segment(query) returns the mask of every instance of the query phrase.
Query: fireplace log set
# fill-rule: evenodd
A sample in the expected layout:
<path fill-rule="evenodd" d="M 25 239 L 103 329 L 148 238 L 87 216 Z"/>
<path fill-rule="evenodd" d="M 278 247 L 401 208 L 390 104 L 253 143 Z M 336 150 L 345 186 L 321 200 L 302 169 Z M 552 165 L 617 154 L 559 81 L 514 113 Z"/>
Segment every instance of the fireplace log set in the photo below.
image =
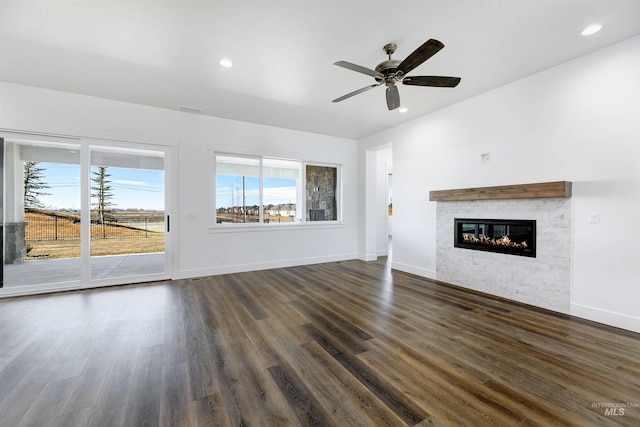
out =
<path fill-rule="evenodd" d="M 520 242 L 512 241 L 509 235 L 504 235 L 499 238 L 492 238 L 482 235 L 479 237 L 477 237 L 473 234 L 468 234 L 463 233 L 463 238 L 464 242 L 477 243 L 491 245 L 505 246 L 509 246 L 519 248 L 528 248 L 528 243 L 525 241 Z"/>

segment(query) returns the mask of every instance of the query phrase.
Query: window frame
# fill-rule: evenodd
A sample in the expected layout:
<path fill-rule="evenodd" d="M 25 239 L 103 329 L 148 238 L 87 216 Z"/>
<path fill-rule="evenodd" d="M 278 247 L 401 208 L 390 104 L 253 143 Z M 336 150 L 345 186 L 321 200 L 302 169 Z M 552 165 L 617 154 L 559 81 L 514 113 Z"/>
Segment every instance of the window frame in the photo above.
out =
<path fill-rule="evenodd" d="M 296 223 L 302 222 L 302 217 L 303 213 L 301 200 L 304 200 L 304 189 L 302 185 L 304 181 L 304 163 L 298 160 L 287 159 L 269 156 L 261 156 L 261 176 L 260 183 L 262 191 L 260 201 L 261 224 L 278 225 L 290 225 Z M 264 210 L 265 206 L 264 199 L 264 181 L 274 177 L 264 177 L 264 164 L 265 160 L 268 161 L 272 160 L 277 162 L 279 161 L 293 163 L 297 163 L 296 194 L 296 199 L 295 203 L 296 207 L 295 211 L 294 220 L 292 221 L 281 223 L 268 223 L 264 221 Z"/>
<path fill-rule="evenodd" d="M 321 224 L 326 223 L 342 223 L 342 211 L 341 188 L 342 184 L 341 177 L 341 169 L 340 165 L 316 162 L 303 162 L 303 178 L 305 189 L 303 192 L 304 198 L 304 211 L 303 216 L 306 223 L 319 223 Z M 335 205 L 335 211 L 336 219 L 332 220 L 322 220 L 316 221 L 310 220 L 306 220 L 307 212 L 307 203 L 308 201 L 306 196 L 307 170 L 308 166 L 324 168 L 336 168 L 335 177 L 335 187 L 334 191 Z"/>
<path fill-rule="evenodd" d="M 232 226 L 254 227 L 258 224 L 262 224 L 263 216 L 261 205 L 259 204 L 259 217 L 258 222 L 218 223 L 217 221 L 218 215 L 217 194 L 218 156 L 225 157 L 229 157 L 241 159 L 245 159 L 258 160 L 258 203 L 262 201 L 263 196 L 262 179 L 262 159 L 260 156 L 236 154 L 222 153 L 215 152 L 213 156 L 213 214 L 214 224 L 217 226 L 227 227 Z"/>
<path fill-rule="evenodd" d="M 288 229 L 298 227 L 321 227 L 342 226 L 342 181 L 341 164 L 309 161 L 283 157 L 233 153 L 218 151 L 214 151 L 212 157 L 213 168 L 212 179 L 213 189 L 212 193 L 213 203 L 213 225 L 209 228 L 221 231 L 243 228 L 260 229 L 284 228 Z M 259 163 L 259 194 L 258 198 L 259 218 L 257 222 L 240 222 L 236 223 L 226 222 L 218 222 L 218 196 L 217 192 L 218 162 L 218 157 L 233 157 L 243 159 L 257 159 Z M 264 222 L 264 165 L 264 160 L 279 160 L 298 163 L 300 169 L 296 192 L 297 197 L 296 204 L 296 216 L 294 221 L 281 223 L 269 222 Z M 311 221 L 306 219 L 307 212 L 306 175 L 307 166 L 330 167 L 336 169 L 335 201 L 336 220 Z"/>

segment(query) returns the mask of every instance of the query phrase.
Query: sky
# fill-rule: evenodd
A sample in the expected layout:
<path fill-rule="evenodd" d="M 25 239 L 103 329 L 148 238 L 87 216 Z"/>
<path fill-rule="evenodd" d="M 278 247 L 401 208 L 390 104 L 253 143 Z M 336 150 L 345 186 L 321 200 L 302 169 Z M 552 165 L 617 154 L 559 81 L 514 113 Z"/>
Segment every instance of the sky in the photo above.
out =
<path fill-rule="evenodd" d="M 164 210 L 164 171 L 156 170 L 133 169 L 109 167 L 106 172 L 112 175 L 108 178 L 111 182 L 113 196 L 114 209 L 123 209 Z M 74 165 L 58 164 L 41 162 L 37 165 L 43 169 L 44 182 L 51 188 L 43 190 L 51 195 L 41 196 L 38 198 L 46 208 L 54 210 L 61 209 L 80 209 L 80 165 Z M 92 166 L 92 171 L 98 169 Z"/>

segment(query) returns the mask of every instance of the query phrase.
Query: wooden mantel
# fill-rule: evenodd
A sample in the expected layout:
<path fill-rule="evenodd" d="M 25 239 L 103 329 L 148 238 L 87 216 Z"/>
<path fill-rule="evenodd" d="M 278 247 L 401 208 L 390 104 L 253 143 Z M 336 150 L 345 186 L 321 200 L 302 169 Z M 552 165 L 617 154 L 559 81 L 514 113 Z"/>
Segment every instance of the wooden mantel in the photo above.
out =
<path fill-rule="evenodd" d="M 429 196 L 429 201 L 459 201 L 482 200 L 513 199 L 550 198 L 564 198 L 571 197 L 571 191 L 572 183 L 568 181 L 551 182 L 513 185 L 486 187 L 457 189 L 448 190 L 430 191 Z"/>

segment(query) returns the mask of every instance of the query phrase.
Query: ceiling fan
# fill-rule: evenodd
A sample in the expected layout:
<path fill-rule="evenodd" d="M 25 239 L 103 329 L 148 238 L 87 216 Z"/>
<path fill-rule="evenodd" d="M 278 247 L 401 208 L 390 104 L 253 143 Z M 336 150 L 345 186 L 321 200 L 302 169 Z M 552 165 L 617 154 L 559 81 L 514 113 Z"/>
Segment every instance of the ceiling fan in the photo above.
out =
<path fill-rule="evenodd" d="M 334 65 L 375 77 L 376 83 L 349 93 L 333 100 L 332 102 L 339 102 L 384 84 L 386 88 L 386 98 L 388 109 L 393 110 L 400 106 L 399 92 L 396 83 L 401 82 L 406 85 L 440 87 L 456 87 L 462 79 L 458 77 L 430 76 L 407 76 L 408 73 L 434 55 L 444 47 L 443 43 L 434 39 L 429 39 L 402 61 L 392 60 L 391 55 L 395 52 L 397 45 L 393 43 L 386 44 L 383 48 L 389 59 L 377 65 L 374 70 L 345 61 L 337 61 Z"/>

